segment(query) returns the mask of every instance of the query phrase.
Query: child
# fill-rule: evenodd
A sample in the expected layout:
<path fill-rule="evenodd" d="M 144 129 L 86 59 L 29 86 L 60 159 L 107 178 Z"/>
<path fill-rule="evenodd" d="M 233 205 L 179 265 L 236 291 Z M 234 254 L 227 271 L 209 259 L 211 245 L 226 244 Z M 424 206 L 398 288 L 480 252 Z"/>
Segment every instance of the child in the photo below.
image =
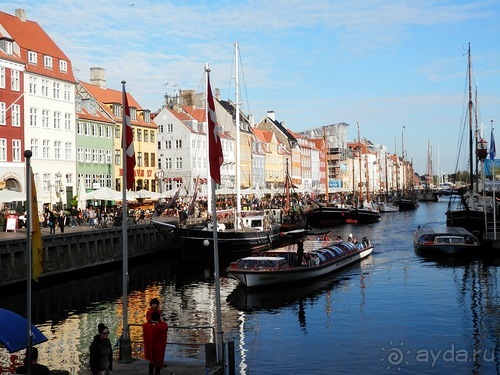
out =
<path fill-rule="evenodd" d="M 151 321 L 151 315 L 153 312 L 157 312 L 159 315 L 161 320 L 163 320 L 163 316 L 162 311 L 159 307 L 159 301 L 157 298 L 153 298 L 150 302 L 150 307 L 146 313 L 146 321 L 149 322 Z"/>

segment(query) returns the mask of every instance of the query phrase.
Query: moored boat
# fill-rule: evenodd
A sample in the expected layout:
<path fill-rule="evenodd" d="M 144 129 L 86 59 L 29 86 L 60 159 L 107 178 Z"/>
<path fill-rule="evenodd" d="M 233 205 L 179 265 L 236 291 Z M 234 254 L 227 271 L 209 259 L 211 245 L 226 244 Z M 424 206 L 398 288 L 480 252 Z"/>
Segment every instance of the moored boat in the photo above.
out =
<path fill-rule="evenodd" d="M 342 204 L 333 206 L 327 205 L 322 204 L 314 200 L 310 201 L 315 205 L 312 210 L 309 217 L 309 224 L 314 227 L 325 228 L 330 228 L 334 226 L 346 224 L 346 219 L 349 219 L 351 209 L 347 206 Z"/>
<path fill-rule="evenodd" d="M 360 243 L 349 242 L 326 242 L 311 241 L 304 244 L 304 256 L 305 262 L 301 261 L 300 249 L 290 246 L 269 251 L 264 254 L 242 258 L 237 261 L 231 263 L 227 270 L 228 274 L 237 279 L 248 288 L 255 288 L 276 285 L 280 285 L 313 279 L 331 273 L 366 257 L 372 253 L 373 247 L 369 240 L 365 238 Z"/>
<path fill-rule="evenodd" d="M 477 237 L 464 228 L 460 227 L 445 227 L 419 226 L 414 234 L 414 246 L 416 250 L 450 255 L 453 254 L 476 255 L 481 247 L 481 244 Z"/>

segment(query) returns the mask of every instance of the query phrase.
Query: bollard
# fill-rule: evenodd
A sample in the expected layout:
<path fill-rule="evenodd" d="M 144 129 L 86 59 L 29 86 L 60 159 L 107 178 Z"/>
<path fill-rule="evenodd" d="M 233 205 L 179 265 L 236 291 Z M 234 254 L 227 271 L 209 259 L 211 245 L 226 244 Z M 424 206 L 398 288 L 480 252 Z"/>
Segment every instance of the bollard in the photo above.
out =
<path fill-rule="evenodd" d="M 205 345 L 205 349 L 206 367 L 208 368 L 213 367 L 218 364 L 217 363 L 216 344 L 214 343 L 206 343 Z"/>
<path fill-rule="evenodd" d="M 131 340 L 130 339 L 126 339 L 120 338 L 119 357 L 119 362 L 124 363 L 129 363 L 133 361 L 132 356 Z"/>
<path fill-rule="evenodd" d="M 235 375 L 235 356 L 234 341 L 230 341 L 227 343 L 228 349 L 228 374 L 231 375 Z"/>

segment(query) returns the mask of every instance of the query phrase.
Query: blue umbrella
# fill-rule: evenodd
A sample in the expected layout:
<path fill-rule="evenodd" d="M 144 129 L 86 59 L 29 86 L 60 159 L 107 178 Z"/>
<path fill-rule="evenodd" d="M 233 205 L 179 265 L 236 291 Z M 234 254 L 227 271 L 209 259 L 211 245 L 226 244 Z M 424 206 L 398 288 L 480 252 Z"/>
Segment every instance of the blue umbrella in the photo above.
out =
<path fill-rule="evenodd" d="M 27 338 L 27 320 L 23 317 L 9 310 L 0 308 L 0 344 L 4 345 L 10 353 L 15 352 L 28 347 Z M 32 344 L 35 345 L 44 342 L 48 340 L 34 325 L 31 326 Z"/>

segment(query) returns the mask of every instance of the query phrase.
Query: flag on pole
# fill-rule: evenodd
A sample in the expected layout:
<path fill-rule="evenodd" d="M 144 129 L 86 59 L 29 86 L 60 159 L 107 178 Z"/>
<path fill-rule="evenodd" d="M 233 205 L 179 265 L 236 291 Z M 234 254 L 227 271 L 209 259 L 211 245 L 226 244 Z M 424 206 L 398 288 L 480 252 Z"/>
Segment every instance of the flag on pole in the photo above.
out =
<path fill-rule="evenodd" d="M 212 178 L 217 184 L 221 185 L 221 179 L 220 168 L 224 162 L 220 136 L 219 135 L 219 126 L 216 115 L 215 106 L 210 83 L 210 79 L 208 77 L 207 88 L 207 107 L 208 135 L 209 141 L 208 145 L 209 149 L 209 162 L 210 174 Z"/>
<path fill-rule="evenodd" d="M 490 148 L 489 153 L 491 161 L 492 160 L 494 160 L 496 155 L 496 148 L 494 136 L 493 131 L 493 127 L 491 130 L 491 137 Z"/>
<path fill-rule="evenodd" d="M 135 179 L 134 176 L 134 169 L 136 164 L 134 148 L 133 139 L 133 134 L 131 121 L 130 110 L 128 103 L 127 95 L 125 90 L 125 86 L 123 86 L 123 95 L 124 101 L 123 106 L 124 114 L 123 118 L 124 120 L 123 127 L 124 147 L 124 151 L 126 155 L 126 171 L 127 175 L 125 176 L 124 181 L 126 181 L 125 189 L 133 187 Z"/>
<path fill-rule="evenodd" d="M 31 213 L 28 213 L 30 222 L 31 233 L 32 255 L 32 279 L 38 282 L 38 277 L 43 271 L 43 249 L 41 232 L 39 218 L 38 214 L 37 193 L 33 173 L 31 173 Z"/>

